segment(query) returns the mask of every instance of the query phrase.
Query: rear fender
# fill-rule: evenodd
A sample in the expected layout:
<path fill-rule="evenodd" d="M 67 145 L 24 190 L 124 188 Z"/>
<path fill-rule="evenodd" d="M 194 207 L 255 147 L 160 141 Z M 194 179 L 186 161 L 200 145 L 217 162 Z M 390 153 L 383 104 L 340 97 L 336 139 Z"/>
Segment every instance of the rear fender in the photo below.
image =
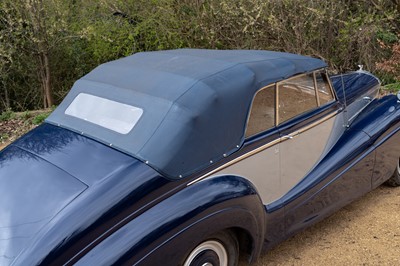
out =
<path fill-rule="evenodd" d="M 240 230 L 250 236 L 252 248 L 252 257 L 257 257 L 261 250 L 264 235 L 265 219 L 265 212 L 261 201 L 254 187 L 249 181 L 237 176 L 221 176 L 207 179 L 189 186 L 158 204 L 130 222 L 99 244 L 77 262 L 77 265 L 123 264 L 156 265 L 162 261 L 168 265 L 179 265 L 195 245 L 215 233 L 225 229 Z"/>

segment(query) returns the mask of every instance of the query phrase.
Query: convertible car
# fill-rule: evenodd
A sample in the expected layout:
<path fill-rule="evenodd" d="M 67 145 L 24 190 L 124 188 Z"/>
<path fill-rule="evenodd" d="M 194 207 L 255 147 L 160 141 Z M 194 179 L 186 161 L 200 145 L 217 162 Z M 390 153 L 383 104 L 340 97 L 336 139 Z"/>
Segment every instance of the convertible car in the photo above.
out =
<path fill-rule="evenodd" d="M 151 265 L 218 266 L 237 265 L 239 257 L 250 262 L 256 260 L 259 254 L 303 229 L 315 223 L 385 182 L 395 186 L 400 185 L 400 95 L 378 96 L 380 81 L 371 74 L 361 70 L 337 76 L 328 76 L 325 62 L 318 59 L 293 54 L 267 51 L 234 50 L 230 51 L 182 49 L 140 53 L 101 65 L 75 83 L 69 94 L 43 124 L 25 135 L 0 152 L 0 265 Z"/>

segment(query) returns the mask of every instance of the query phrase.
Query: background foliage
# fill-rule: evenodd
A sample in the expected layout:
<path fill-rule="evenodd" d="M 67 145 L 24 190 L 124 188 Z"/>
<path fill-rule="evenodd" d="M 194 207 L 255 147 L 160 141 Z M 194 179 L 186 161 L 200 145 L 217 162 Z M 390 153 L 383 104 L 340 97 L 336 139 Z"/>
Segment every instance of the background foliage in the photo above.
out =
<path fill-rule="evenodd" d="M 185 47 L 219 49 L 265 49 L 291 52 L 318 57 L 327 61 L 333 72 L 353 70 L 360 64 L 380 77 L 384 83 L 397 83 L 391 87 L 400 87 L 400 0 L 344 0 L 330 1 L 298 0 L 72 0 L 1 0 L 0 5 L 0 113 L 6 110 L 18 111 L 48 107 L 59 103 L 76 80 L 101 63 L 142 51 L 180 48 Z"/>

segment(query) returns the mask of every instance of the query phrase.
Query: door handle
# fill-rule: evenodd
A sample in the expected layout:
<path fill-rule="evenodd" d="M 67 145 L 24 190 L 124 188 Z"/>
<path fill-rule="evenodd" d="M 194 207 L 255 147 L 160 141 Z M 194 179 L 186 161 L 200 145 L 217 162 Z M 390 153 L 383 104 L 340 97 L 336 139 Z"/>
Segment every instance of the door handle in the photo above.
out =
<path fill-rule="evenodd" d="M 295 137 L 291 135 L 285 135 L 281 137 L 283 138 L 281 139 L 292 139 Z"/>
<path fill-rule="evenodd" d="M 297 131 L 290 134 L 284 135 L 281 137 L 281 140 L 285 140 L 292 139 L 300 134 L 300 133 L 301 132 Z"/>

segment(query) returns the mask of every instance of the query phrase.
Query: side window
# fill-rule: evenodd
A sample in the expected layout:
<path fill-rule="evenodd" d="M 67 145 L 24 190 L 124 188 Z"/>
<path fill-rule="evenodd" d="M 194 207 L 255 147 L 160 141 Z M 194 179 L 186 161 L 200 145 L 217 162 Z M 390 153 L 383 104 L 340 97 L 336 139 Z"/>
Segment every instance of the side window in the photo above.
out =
<path fill-rule="evenodd" d="M 279 123 L 284 122 L 298 115 L 308 111 L 317 107 L 318 105 L 314 84 L 314 78 L 312 73 L 292 78 L 278 83 L 279 113 Z"/>
<path fill-rule="evenodd" d="M 245 136 L 248 137 L 252 136 L 256 134 L 264 131 L 271 128 L 275 126 L 275 85 L 270 85 L 258 91 L 254 98 L 251 108 L 248 122 Z"/>
<path fill-rule="evenodd" d="M 323 105 L 334 100 L 334 97 L 330 88 L 330 87 L 326 73 L 322 71 L 317 71 L 319 72 L 315 72 L 316 81 L 316 85 L 318 92 L 319 99 L 320 101 L 320 105 Z"/>

